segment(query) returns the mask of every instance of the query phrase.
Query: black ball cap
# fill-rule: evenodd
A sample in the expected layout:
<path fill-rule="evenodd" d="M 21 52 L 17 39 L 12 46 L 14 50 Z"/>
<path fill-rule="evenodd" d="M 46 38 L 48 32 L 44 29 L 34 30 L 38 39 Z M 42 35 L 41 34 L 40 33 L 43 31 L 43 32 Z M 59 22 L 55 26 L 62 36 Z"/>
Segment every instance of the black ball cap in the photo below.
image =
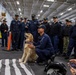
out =
<path fill-rule="evenodd" d="M 38 29 L 41 28 L 46 29 L 45 25 L 40 25 L 38 28 Z"/>
<path fill-rule="evenodd" d="M 3 20 L 3 22 L 8 22 L 5 20 Z"/>
<path fill-rule="evenodd" d="M 16 14 L 15 17 L 19 17 L 20 16 Z"/>
<path fill-rule="evenodd" d="M 55 16 L 52 18 L 55 19 L 59 17 Z"/>
<path fill-rule="evenodd" d="M 64 21 L 72 23 L 72 21 L 68 19 L 67 19 Z"/>
<path fill-rule="evenodd" d="M 23 20 L 23 18 L 21 18 L 19 19 Z"/>
<path fill-rule="evenodd" d="M 48 20 L 48 18 L 44 18 L 44 20 Z"/>
<path fill-rule="evenodd" d="M 24 19 L 27 20 L 26 16 Z"/>
<path fill-rule="evenodd" d="M 33 14 L 32 13 L 32 17 L 35 17 L 37 15 Z"/>
<path fill-rule="evenodd" d="M 64 20 L 67 22 L 69 22 L 69 19 Z"/>

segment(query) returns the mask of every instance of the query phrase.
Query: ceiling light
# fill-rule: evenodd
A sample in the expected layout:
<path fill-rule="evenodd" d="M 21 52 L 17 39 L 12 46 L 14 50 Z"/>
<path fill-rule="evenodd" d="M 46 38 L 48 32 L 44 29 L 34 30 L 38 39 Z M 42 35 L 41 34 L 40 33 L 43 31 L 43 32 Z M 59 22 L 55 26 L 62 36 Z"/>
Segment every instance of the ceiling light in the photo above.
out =
<path fill-rule="evenodd" d="M 54 2 L 56 0 L 46 0 L 49 1 Z"/>
<path fill-rule="evenodd" d="M 51 20 L 47 21 L 50 22 L 50 21 Z"/>
<path fill-rule="evenodd" d="M 39 12 L 42 13 L 44 11 L 42 10 Z"/>
<path fill-rule="evenodd" d="M 60 15 L 63 15 L 65 13 L 60 13 Z"/>
<path fill-rule="evenodd" d="M 17 2 L 18 6 L 20 4 L 18 0 Z"/>
<path fill-rule="evenodd" d="M 21 9 L 19 7 L 19 11 L 21 11 Z"/>
<path fill-rule="evenodd" d="M 72 10 L 72 8 L 69 8 L 68 11 Z"/>
<path fill-rule="evenodd" d="M 38 16 L 39 18 L 40 14 L 38 14 Z"/>
<path fill-rule="evenodd" d="M 42 5 L 45 7 L 49 7 L 49 5 Z"/>
<path fill-rule="evenodd" d="M 37 18 L 38 20 L 38 17 Z"/>
<path fill-rule="evenodd" d="M 19 14 L 22 15 L 22 13 Z"/>
<path fill-rule="evenodd" d="M 53 21 L 53 19 L 50 20 Z"/>

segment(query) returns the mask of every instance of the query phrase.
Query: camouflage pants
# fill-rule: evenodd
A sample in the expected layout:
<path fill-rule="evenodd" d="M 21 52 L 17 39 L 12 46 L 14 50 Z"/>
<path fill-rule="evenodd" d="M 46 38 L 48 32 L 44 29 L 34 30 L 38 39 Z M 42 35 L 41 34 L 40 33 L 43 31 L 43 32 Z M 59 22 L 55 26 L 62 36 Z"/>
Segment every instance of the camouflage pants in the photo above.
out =
<path fill-rule="evenodd" d="M 63 40 L 64 40 L 63 49 L 63 53 L 67 53 L 68 46 L 69 42 L 69 37 L 64 37 Z"/>

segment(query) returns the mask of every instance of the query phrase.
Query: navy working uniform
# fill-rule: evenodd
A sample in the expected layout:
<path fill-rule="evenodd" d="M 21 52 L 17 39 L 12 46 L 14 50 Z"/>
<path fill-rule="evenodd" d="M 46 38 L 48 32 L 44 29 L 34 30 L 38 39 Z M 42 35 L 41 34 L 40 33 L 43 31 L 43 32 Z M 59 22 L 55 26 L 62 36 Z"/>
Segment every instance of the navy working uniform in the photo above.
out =
<path fill-rule="evenodd" d="M 7 24 L 3 24 L 2 22 L 1 26 L 1 30 L 2 40 L 2 47 L 6 46 L 7 48 L 7 44 L 8 34 L 8 25 Z M 5 40 L 5 44 L 4 42 Z"/>
<path fill-rule="evenodd" d="M 33 19 L 35 20 L 31 20 L 29 21 L 29 25 L 28 29 L 29 27 L 29 32 L 33 35 L 34 39 L 34 42 L 37 42 L 38 38 L 38 34 L 37 30 L 39 25 L 39 23 L 37 19 Z"/>
<path fill-rule="evenodd" d="M 39 41 L 38 42 L 35 46 L 36 46 L 36 52 L 39 57 L 40 60 L 45 61 L 49 58 L 48 57 L 52 56 L 54 51 L 50 37 L 46 34 L 44 33 L 43 35 L 39 37 Z"/>
<path fill-rule="evenodd" d="M 18 20 L 14 20 L 11 22 L 10 29 L 10 30 L 12 34 L 12 48 L 16 50 L 18 49 L 18 46 L 20 34 L 20 21 Z"/>
<path fill-rule="evenodd" d="M 46 29 L 45 28 L 45 33 L 49 35 L 50 37 L 50 24 L 48 22 L 44 22 L 41 24 L 45 25 Z M 49 20 L 46 18 L 44 18 L 44 20 Z"/>
<path fill-rule="evenodd" d="M 61 33 L 59 39 L 59 46 L 58 47 L 61 55 L 63 52 L 63 36 L 62 32 L 63 34 L 64 24 L 62 22 L 58 22 L 61 24 Z"/>
<path fill-rule="evenodd" d="M 52 25 L 50 27 L 50 37 L 52 41 L 54 47 L 55 53 L 59 51 L 58 50 L 59 38 L 61 35 L 61 26 L 59 22 L 55 22 L 57 23 L 52 23 Z"/>
<path fill-rule="evenodd" d="M 73 47 L 74 49 L 74 56 L 76 59 L 76 25 L 75 25 L 71 28 L 70 35 L 70 39 L 68 48 L 67 57 L 68 55 L 68 59 L 71 54 Z"/>
<path fill-rule="evenodd" d="M 20 32 L 19 42 L 18 45 L 18 49 L 20 49 L 20 46 L 21 42 L 20 44 L 21 40 L 21 30 Z M 20 22 L 22 23 L 23 22 L 23 18 L 20 18 Z"/>
<path fill-rule="evenodd" d="M 24 36 L 24 32 L 25 33 L 29 32 L 28 29 L 29 24 L 27 23 L 23 23 L 25 22 L 21 23 L 20 28 L 21 33 L 20 34 L 21 39 L 20 42 L 20 49 L 24 48 L 23 47 Z"/>

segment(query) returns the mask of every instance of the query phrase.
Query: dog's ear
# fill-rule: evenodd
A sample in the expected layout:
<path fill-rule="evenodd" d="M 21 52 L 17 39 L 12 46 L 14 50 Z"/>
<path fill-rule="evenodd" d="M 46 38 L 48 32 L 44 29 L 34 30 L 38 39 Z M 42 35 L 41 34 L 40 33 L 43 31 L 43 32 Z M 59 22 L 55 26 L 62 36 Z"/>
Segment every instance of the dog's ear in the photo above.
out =
<path fill-rule="evenodd" d="M 25 36 L 29 34 L 27 33 L 24 34 Z"/>
<path fill-rule="evenodd" d="M 24 33 L 24 37 L 28 36 L 27 35 L 27 33 Z"/>

